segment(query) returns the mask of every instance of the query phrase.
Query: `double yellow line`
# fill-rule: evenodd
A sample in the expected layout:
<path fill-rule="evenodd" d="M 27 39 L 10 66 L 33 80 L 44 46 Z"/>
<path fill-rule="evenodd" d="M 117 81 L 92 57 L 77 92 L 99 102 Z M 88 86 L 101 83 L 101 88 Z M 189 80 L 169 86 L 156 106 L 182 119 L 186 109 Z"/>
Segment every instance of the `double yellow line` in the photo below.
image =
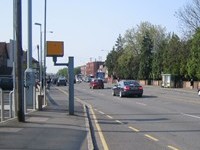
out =
<path fill-rule="evenodd" d="M 81 100 L 80 98 L 76 97 L 74 98 L 79 102 L 84 105 L 85 105 L 89 106 L 87 107 L 90 108 L 91 112 L 91 114 L 93 117 L 95 124 L 96 128 L 98 131 L 99 136 L 102 143 L 103 149 L 105 150 L 109 150 L 109 149 L 104 136 L 101 129 L 99 124 L 98 123 L 96 116 L 93 109 L 91 105 Z M 57 88 L 59 90 L 65 94 L 68 95 L 68 93 L 61 89 Z M 110 115 L 109 117 L 111 117 Z"/>

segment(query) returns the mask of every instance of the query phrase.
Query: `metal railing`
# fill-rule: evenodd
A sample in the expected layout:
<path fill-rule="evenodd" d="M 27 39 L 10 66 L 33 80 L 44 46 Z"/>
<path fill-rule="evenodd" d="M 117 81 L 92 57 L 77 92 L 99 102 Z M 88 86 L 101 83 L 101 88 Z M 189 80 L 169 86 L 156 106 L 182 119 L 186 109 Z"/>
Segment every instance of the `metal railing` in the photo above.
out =
<path fill-rule="evenodd" d="M 14 97 L 13 98 L 14 94 L 13 96 L 14 91 L 11 91 L 9 94 L 9 107 L 10 105 L 9 109 L 10 107 L 9 112 L 9 117 L 12 118 L 16 116 L 15 108 L 15 104 Z"/>
<path fill-rule="evenodd" d="M 0 121 L 1 122 L 11 118 L 15 118 L 17 115 L 17 108 L 16 104 L 17 104 L 15 99 L 14 96 L 14 90 L 10 91 L 6 90 L 2 90 L 0 87 L 0 118 L 1 116 Z M 33 103 L 32 110 L 39 109 L 38 100 L 38 90 L 37 92 L 35 88 L 34 87 L 33 96 Z M 25 114 L 28 113 L 27 110 L 26 102 L 24 100 L 24 112 Z M 42 100 L 43 100 L 40 105 L 42 105 L 41 108 L 44 105 L 46 105 L 46 102 L 43 97 Z M 44 95 L 39 95 L 42 96 Z"/>
<path fill-rule="evenodd" d="M 0 96 L 1 112 L 1 123 L 3 120 L 4 122 L 7 117 L 7 119 L 11 118 L 14 118 L 16 115 L 15 102 L 13 96 L 14 91 L 3 91 L 0 87 Z M 8 112 L 8 113 L 6 112 L 7 110 Z"/>
<path fill-rule="evenodd" d="M 0 87 L 0 95 L 1 109 L 1 123 L 4 119 L 4 102 L 3 95 L 3 91 Z"/>

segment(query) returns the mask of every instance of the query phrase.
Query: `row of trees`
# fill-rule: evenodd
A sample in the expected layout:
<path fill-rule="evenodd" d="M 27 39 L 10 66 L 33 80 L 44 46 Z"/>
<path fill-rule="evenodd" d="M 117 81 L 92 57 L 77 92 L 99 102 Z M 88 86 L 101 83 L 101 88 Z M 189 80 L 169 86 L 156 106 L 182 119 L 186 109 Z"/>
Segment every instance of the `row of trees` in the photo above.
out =
<path fill-rule="evenodd" d="M 200 80 L 200 69 L 199 65 L 200 59 L 200 36 L 199 21 L 200 17 L 197 15 L 200 15 L 200 0 L 193 0 L 193 5 L 186 5 L 185 9 L 180 9 L 176 14 L 179 19 L 185 24 L 185 33 L 189 33 L 185 39 L 181 39 L 179 36 L 174 33 L 166 33 L 166 29 L 158 25 L 153 25 L 148 22 L 143 22 L 135 28 L 129 29 L 125 32 L 124 36 L 119 35 L 115 44 L 115 45 L 108 55 L 105 63 L 108 69 L 110 77 L 112 75 L 118 78 L 133 79 L 161 79 L 162 73 L 167 74 L 165 73 L 176 75 L 180 79 L 195 79 Z M 193 15 L 195 11 L 196 16 Z"/>
<path fill-rule="evenodd" d="M 161 73 L 167 73 L 172 74 L 182 79 L 186 79 L 193 78 L 200 79 L 200 69 L 199 65 L 200 59 L 200 31 L 198 28 L 194 35 L 190 39 L 186 40 L 181 40 L 178 35 L 174 34 L 166 33 L 166 30 L 160 26 L 153 25 L 148 22 L 142 22 L 138 27 L 127 30 L 124 36 L 119 35 L 115 45 L 108 55 L 105 63 L 108 69 L 110 77 L 112 75 L 119 78 L 132 79 L 161 79 Z"/>
<path fill-rule="evenodd" d="M 68 68 L 67 67 L 65 68 L 59 69 L 57 73 L 55 74 L 58 76 L 62 76 L 68 78 Z M 76 67 L 75 69 L 74 67 L 74 74 L 76 75 L 81 73 L 81 68 L 80 67 Z"/>

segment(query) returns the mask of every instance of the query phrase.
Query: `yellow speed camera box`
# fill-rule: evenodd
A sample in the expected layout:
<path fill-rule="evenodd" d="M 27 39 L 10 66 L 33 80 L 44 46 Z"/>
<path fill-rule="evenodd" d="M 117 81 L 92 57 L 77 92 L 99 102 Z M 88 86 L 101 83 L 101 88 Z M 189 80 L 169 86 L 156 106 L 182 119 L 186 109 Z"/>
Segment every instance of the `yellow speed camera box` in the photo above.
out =
<path fill-rule="evenodd" d="M 64 53 L 64 42 L 60 41 L 47 41 L 47 57 L 53 57 L 54 56 L 59 57 L 63 57 Z"/>

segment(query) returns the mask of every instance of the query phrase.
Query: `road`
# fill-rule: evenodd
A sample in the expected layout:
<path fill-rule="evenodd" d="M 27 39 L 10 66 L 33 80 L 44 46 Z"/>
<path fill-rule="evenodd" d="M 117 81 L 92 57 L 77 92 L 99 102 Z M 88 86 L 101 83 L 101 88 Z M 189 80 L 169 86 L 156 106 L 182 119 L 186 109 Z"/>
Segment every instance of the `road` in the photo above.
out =
<path fill-rule="evenodd" d="M 90 113 L 93 123 L 95 134 L 99 149 L 120 150 L 124 149 L 129 150 L 195 150 L 199 150 L 200 146 L 199 142 L 200 136 L 200 98 L 196 93 L 189 90 L 187 91 L 179 89 L 166 89 L 158 87 L 148 86 L 144 86 L 144 94 L 142 98 L 135 97 L 121 98 L 112 96 L 111 91 L 111 86 L 106 84 L 104 90 L 90 89 L 87 83 L 75 84 L 75 99 L 86 103 L 91 106 L 90 109 Z"/>

